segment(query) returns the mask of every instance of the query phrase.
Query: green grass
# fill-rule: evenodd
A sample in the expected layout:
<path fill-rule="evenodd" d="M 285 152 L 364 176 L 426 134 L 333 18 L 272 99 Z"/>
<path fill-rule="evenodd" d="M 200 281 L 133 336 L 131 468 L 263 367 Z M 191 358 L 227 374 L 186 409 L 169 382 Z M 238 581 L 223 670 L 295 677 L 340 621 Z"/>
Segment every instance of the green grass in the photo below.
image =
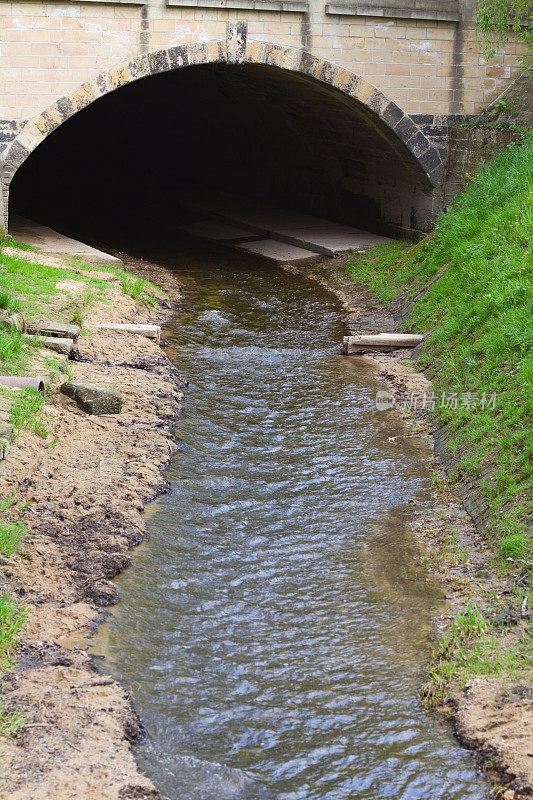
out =
<path fill-rule="evenodd" d="M 6 292 L 0 290 L 0 309 L 11 311 L 20 311 L 22 306 L 19 300 L 13 297 Z"/>
<path fill-rule="evenodd" d="M 0 594 L 0 679 L 3 672 L 12 667 L 14 662 L 14 657 L 20 645 L 20 634 L 25 624 L 28 614 L 28 608 L 20 606 L 6 594 Z M 0 699 L 0 735 L 8 736 L 13 735 L 20 726 L 24 724 L 25 720 L 17 711 L 8 711 Z"/>
<path fill-rule="evenodd" d="M 11 406 L 9 416 L 9 421 L 13 426 L 13 440 L 16 441 L 21 430 L 27 430 L 32 431 L 43 439 L 47 438 L 49 432 L 44 419 L 44 407 L 45 399 L 44 394 L 33 388 L 27 387 L 11 393 Z"/>
<path fill-rule="evenodd" d="M 147 305 L 155 305 L 155 298 L 148 290 L 147 283 L 144 279 L 135 277 L 126 273 L 121 275 L 121 287 L 123 294 L 128 295 L 134 299 Z"/>
<path fill-rule="evenodd" d="M 385 302 L 402 295 L 406 301 L 415 300 L 407 326 L 417 331 L 431 331 L 419 363 L 428 370 L 438 399 L 445 393 L 458 392 L 458 409 L 437 406 L 435 413 L 438 423 L 449 423 L 456 451 L 461 457 L 457 478 L 476 478 L 488 502 L 491 520 L 486 532 L 498 546 L 502 558 L 519 562 L 531 560 L 531 517 L 533 508 L 533 252 L 533 132 L 525 136 L 522 145 L 512 144 L 492 162 L 486 165 L 454 202 L 449 212 L 439 218 L 435 232 L 413 248 L 406 241 L 379 246 L 353 258 L 347 268 L 357 282 L 366 285 Z M 474 408 L 460 403 L 465 392 L 477 400 Z M 488 402 L 495 394 L 495 407 L 481 407 L 483 395 Z M 416 300 L 423 286 L 428 289 Z"/>
<path fill-rule="evenodd" d="M 28 351 L 19 332 L 0 328 L 0 366 L 3 373 L 13 375 L 25 375 L 26 365 L 28 357 Z"/>
<path fill-rule="evenodd" d="M 0 557 L 8 557 L 14 554 L 18 550 L 22 540 L 24 531 L 24 525 L 21 523 L 16 523 L 0 521 Z"/>
<path fill-rule="evenodd" d="M 510 644 L 500 637 L 495 627 L 475 606 L 469 605 L 465 611 L 460 611 L 453 622 L 449 633 L 443 636 L 433 654 L 428 677 L 422 689 L 422 696 L 425 706 L 432 711 L 441 705 L 452 682 L 463 689 L 468 687 L 475 676 L 496 677 L 502 675 L 511 678 L 531 666 L 532 660 L 531 643 L 527 636 L 518 637 Z"/>
<path fill-rule="evenodd" d="M 17 603 L 5 594 L 0 595 L 0 673 L 11 667 L 13 663 L 13 658 L 19 644 L 19 635 L 23 627 L 28 614 L 28 609 L 20 607 Z"/>
<path fill-rule="evenodd" d="M 2 241 L 2 245 L 6 247 L 14 248 L 25 251 L 37 252 L 37 248 L 33 246 L 19 241 L 10 236 L 6 236 Z"/>
<path fill-rule="evenodd" d="M 120 283 L 123 292 L 130 295 L 138 302 L 147 305 L 155 305 L 158 290 L 152 284 L 127 272 L 120 267 L 88 263 L 80 258 L 72 258 L 67 266 L 52 266 L 27 260 L 27 252 L 35 249 L 7 237 L 0 246 L 0 309 L 19 311 L 28 319 L 43 317 L 76 323 L 82 328 L 87 308 L 96 302 L 107 303 L 106 294 L 109 289 L 109 280 L 103 279 L 99 274 L 101 270 L 115 276 L 116 284 Z M 23 376 L 27 374 L 32 357 L 31 342 L 22 339 L 19 335 L 0 322 L 0 373 Z M 64 281 L 74 281 L 87 285 L 78 295 L 61 304 L 63 290 L 57 286 Z M 5 247 L 16 248 L 18 252 L 14 254 L 5 253 Z"/>

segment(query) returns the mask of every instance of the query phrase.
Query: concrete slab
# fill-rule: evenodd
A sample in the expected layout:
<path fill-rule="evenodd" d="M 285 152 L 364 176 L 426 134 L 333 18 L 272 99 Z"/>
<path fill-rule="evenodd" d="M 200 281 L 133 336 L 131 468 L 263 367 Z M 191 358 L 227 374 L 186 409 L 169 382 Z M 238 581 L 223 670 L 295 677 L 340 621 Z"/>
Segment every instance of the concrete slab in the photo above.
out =
<path fill-rule="evenodd" d="M 238 197 L 231 195 L 203 194 L 200 190 L 191 200 L 192 205 L 199 210 L 231 225 L 246 229 L 266 239 L 276 239 L 303 249 L 330 256 L 346 251 L 363 249 L 391 240 L 386 237 L 380 236 L 361 229 L 334 222 L 301 212 L 288 209 L 275 209 L 263 201 Z"/>
<path fill-rule="evenodd" d="M 295 229 L 285 232 L 276 232 L 275 236 L 283 241 L 330 256 L 334 256 L 341 252 L 364 249 L 391 240 L 385 237 L 363 231 L 357 232 L 353 230 L 340 233 L 332 226 L 315 229 Z"/>
<path fill-rule="evenodd" d="M 46 253 L 64 255 L 76 255 L 81 256 L 91 263 L 114 264 L 121 264 L 120 259 L 69 237 L 65 236 L 50 228 L 20 216 L 10 217 L 9 234 L 15 239 Z"/>
<path fill-rule="evenodd" d="M 211 219 L 197 222 L 182 226 L 180 229 L 194 236 L 211 241 L 231 242 L 248 241 L 258 236 L 249 230 L 236 225 L 218 220 Z"/>
<path fill-rule="evenodd" d="M 316 252 L 297 247 L 290 244 L 271 239 L 266 239 L 235 245 L 238 249 L 250 252 L 279 263 L 293 262 L 306 260 L 317 257 Z"/>

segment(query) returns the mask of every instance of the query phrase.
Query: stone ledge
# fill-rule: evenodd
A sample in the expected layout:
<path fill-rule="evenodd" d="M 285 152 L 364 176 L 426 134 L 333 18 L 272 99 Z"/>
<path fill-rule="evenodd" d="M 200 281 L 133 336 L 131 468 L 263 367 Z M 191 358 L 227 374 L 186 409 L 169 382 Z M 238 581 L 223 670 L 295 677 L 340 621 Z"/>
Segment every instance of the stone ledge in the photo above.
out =
<path fill-rule="evenodd" d="M 436 2 L 432 0 L 416 0 L 411 3 L 405 0 L 386 0 L 386 3 L 382 3 L 378 0 L 368 0 L 363 4 L 359 4 L 342 2 L 326 4 L 325 10 L 326 14 L 335 15 L 363 16 L 408 19 L 421 19 L 454 22 L 460 21 L 461 17 L 459 2 L 455 0 L 443 0 L 443 2 Z"/>
<path fill-rule="evenodd" d="M 309 6 L 307 2 L 303 2 L 299 0 L 167 0 L 166 5 L 170 7 L 224 8 L 235 9 L 269 11 L 277 11 L 304 13 L 309 10 Z M 98 0 L 98 2 L 106 2 L 109 0 Z M 84 0 L 88 2 L 91 0 Z"/>
<path fill-rule="evenodd" d="M 76 4 L 81 3 L 94 3 L 112 5 L 132 5 L 143 6 L 148 4 L 148 0 L 76 0 Z M 71 0 L 57 0 L 60 2 L 64 2 L 72 5 Z M 34 0 L 26 0 L 29 2 L 34 2 Z"/>

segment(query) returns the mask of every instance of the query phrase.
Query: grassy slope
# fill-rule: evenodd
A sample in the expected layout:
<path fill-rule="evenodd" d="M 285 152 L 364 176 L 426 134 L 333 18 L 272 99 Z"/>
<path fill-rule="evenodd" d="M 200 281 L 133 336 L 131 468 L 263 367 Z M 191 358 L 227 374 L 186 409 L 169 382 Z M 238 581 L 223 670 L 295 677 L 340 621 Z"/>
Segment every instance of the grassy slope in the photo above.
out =
<path fill-rule="evenodd" d="M 496 409 L 462 408 L 460 399 L 457 411 L 438 407 L 435 412 L 439 422 L 449 422 L 455 437 L 452 443 L 463 455 L 459 470 L 462 476 L 476 476 L 489 502 L 492 520 L 487 530 L 504 559 L 531 560 L 531 519 L 533 496 L 533 255 L 533 133 L 527 134 L 522 145 L 511 145 L 481 172 L 457 198 L 448 213 L 440 217 L 435 232 L 413 248 L 405 241 L 379 246 L 356 258 L 347 267 L 356 281 L 369 287 L 385 302 L 405 293 L 414 298 L 419 290 L 440 275 L 414 306 L 407 326 L 418 331 L 433 330 L 420 359 L 433 379 L 437 399 L 443 392 L 472 392 L 477 396 L 497 394 Z"/>

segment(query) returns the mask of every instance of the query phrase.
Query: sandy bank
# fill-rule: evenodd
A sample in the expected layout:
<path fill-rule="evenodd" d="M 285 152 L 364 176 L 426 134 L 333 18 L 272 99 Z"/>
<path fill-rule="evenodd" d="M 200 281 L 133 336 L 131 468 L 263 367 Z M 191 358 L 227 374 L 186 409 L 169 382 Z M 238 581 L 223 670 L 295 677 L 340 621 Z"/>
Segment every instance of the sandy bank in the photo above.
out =
<path fill-rule="evenodd" d="M 150 781 L 139 773 L 129 745 L 142 731 L 128 694 L 113 680 L 96 672 L 86 653 L 71 644 L 86 630 L 96 623 L 103 610 L 117 599 L 112 578 L 131 562 L 130 549 L 142 540 L 145 530 L 143 504 L 167 488 L 161 472 L 173 452 L 172 427 L 180 409 L 182 379 L 157 345 L 141 336 L 101 332 L 79 337 L 80 362 L 71 364 L 76 377 L 110 383 L 121 391 L 126 404 L 120 416 L 89 416 L 55 388 L 46 397 L 45 414 L 50 433 L 46 441 L 25 430 L 5 461 L 0 462 L 0 496 L 16 493 L 19 511 L 13 511 L 28 527 L 22 553 L 4 561 L 2 568 L 3 588 L 30 608 L 20 661 L 3 685 L 5 708 L 22 713 L 26 721 L 13 738 L 0 737 L 0 796 L 5 800 L 31 800 L 156 798 L 160 796 Z M 145 322 L 164 317 L 160 306 L 147 309 L 122 293 L 115 275 L 107 274 L 110 284 L 105 303 L 94 304 L 85 322 Z M 29 253 L 27 257 L 58 264 L 57 259 Z"/>

